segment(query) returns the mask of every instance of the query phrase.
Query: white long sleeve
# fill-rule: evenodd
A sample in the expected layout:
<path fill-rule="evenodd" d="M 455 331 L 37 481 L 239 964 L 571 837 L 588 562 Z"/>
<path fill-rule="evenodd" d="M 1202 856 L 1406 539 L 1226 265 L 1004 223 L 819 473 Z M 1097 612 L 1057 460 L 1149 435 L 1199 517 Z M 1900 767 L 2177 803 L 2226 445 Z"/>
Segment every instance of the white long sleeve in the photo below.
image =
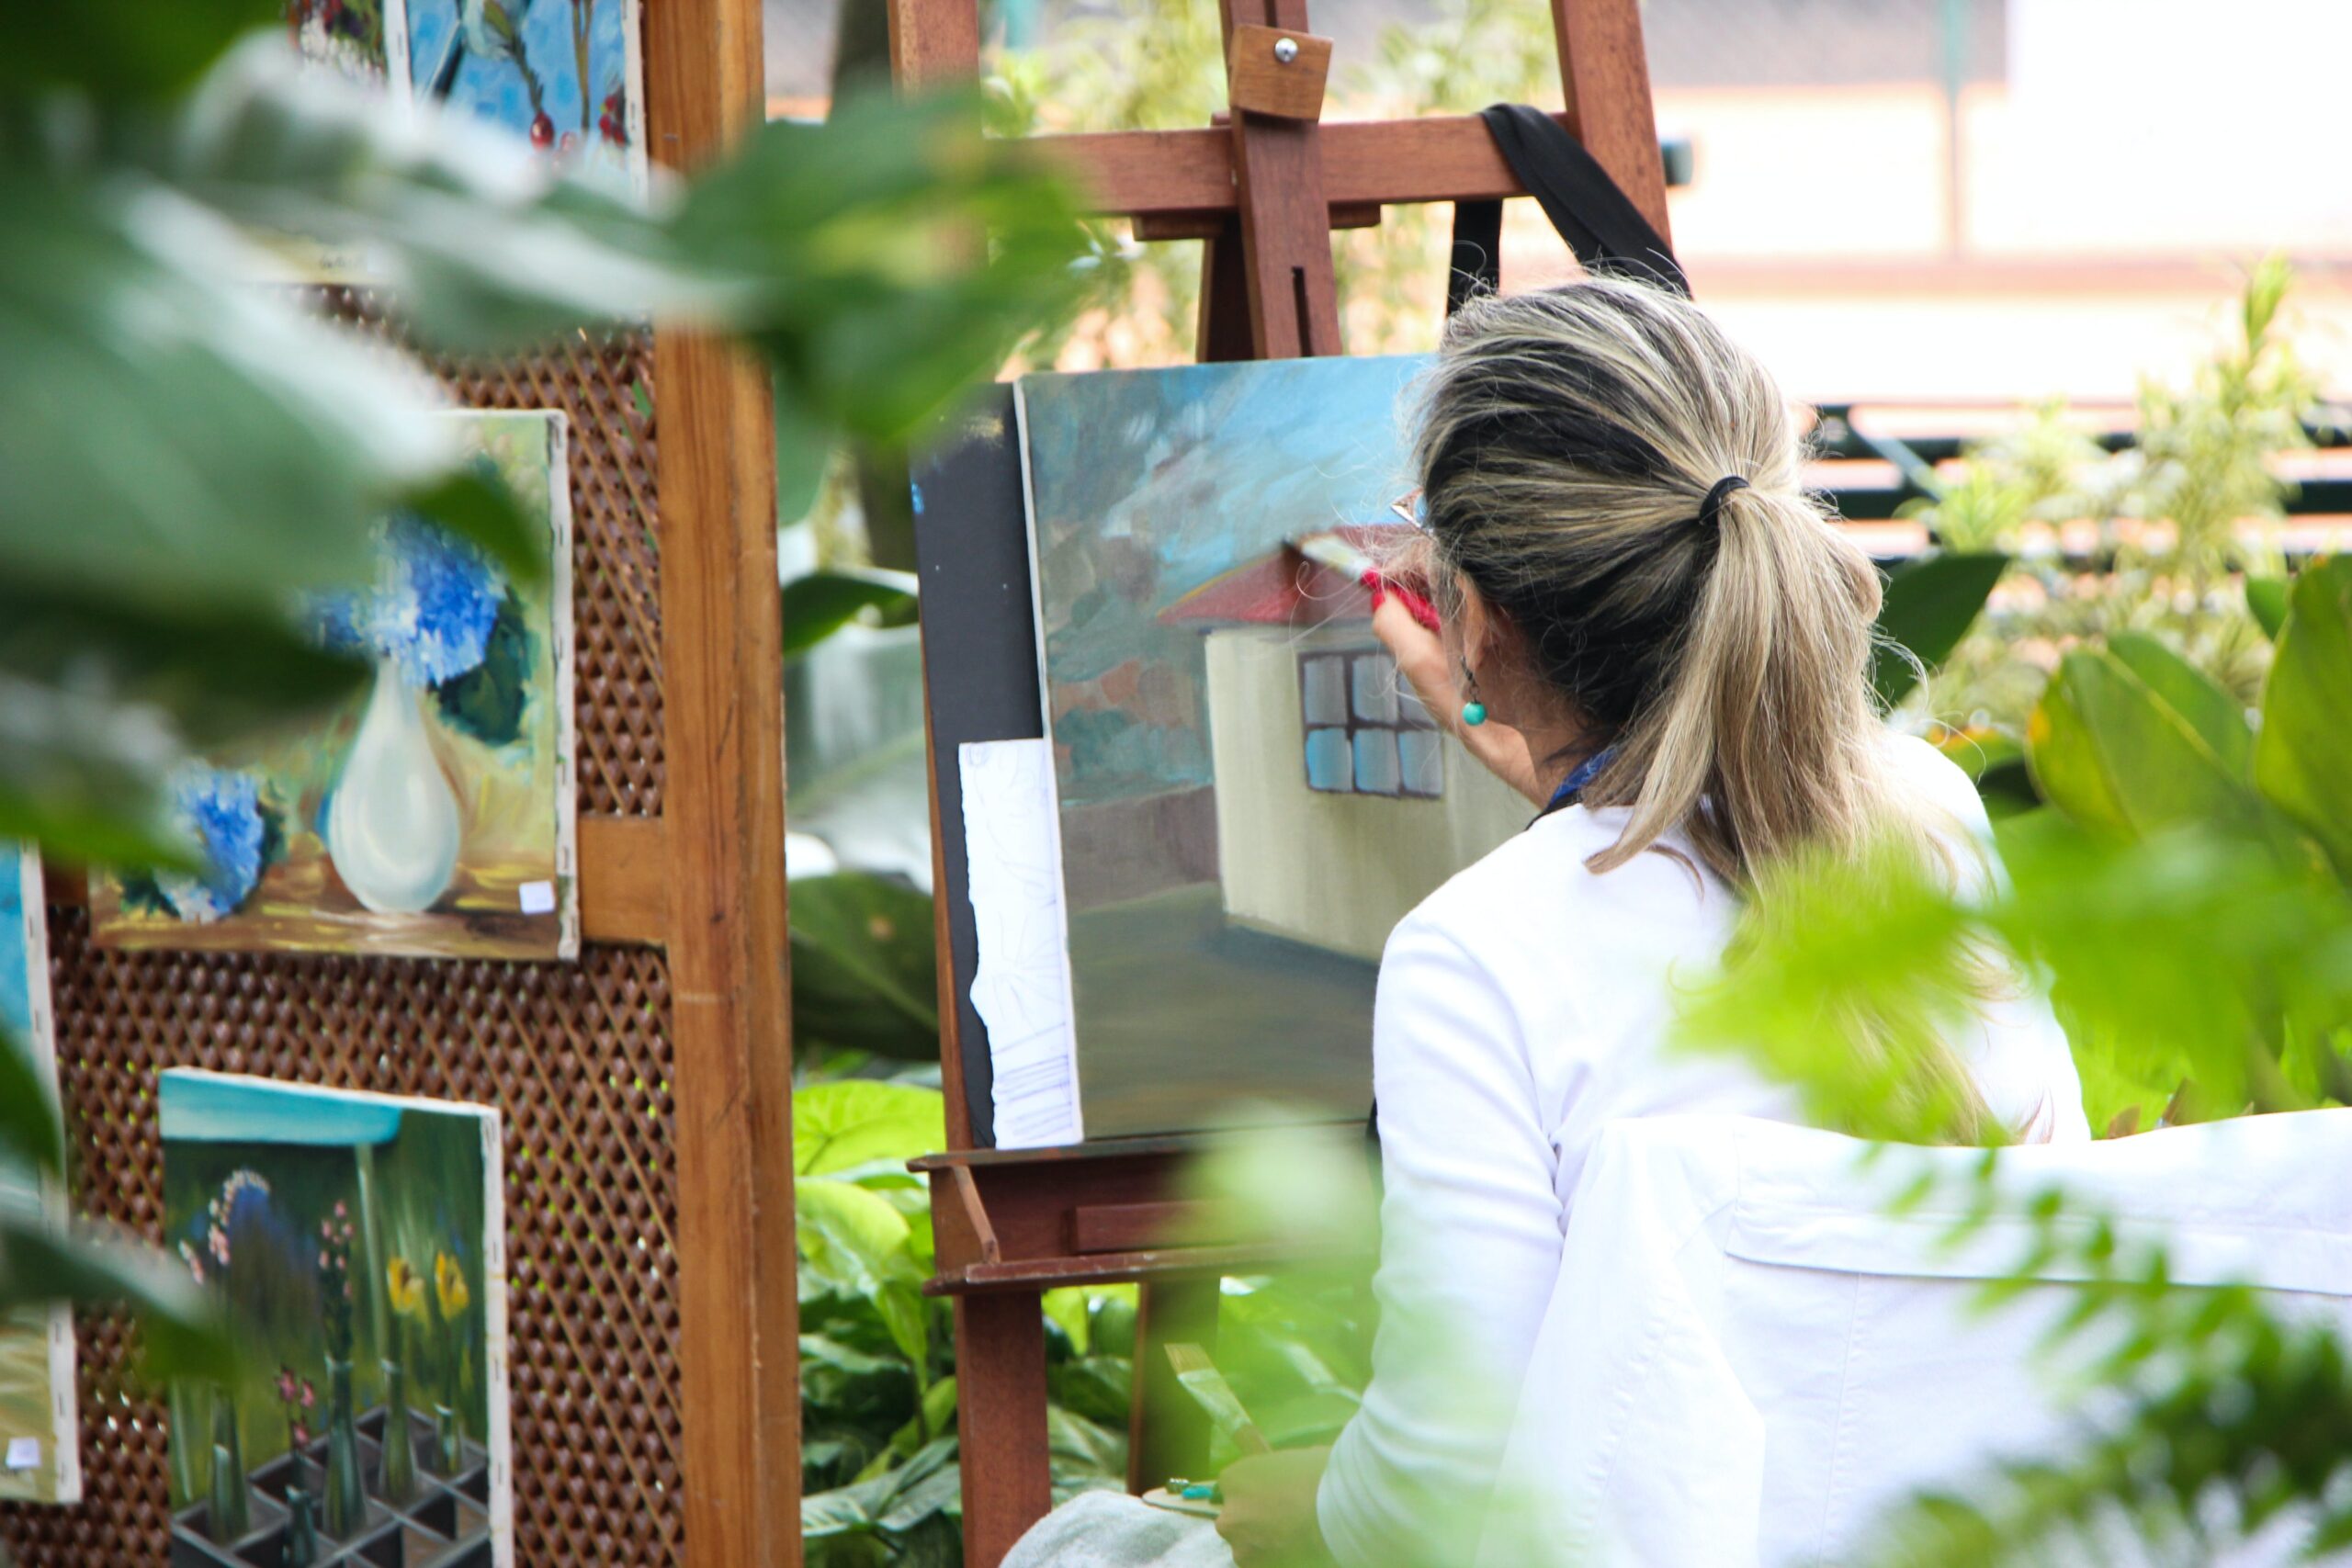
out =
<path fill-rule="evenodd" d="M 1796 1120 L 1793 1098 L 1729 1058 L 1669 1055 L 1665 1049 L 1678 997 L 1713 968 L 1737 912 L 1732 893 L 1687 857 L 1650 852 L 1600 876 L 1584 864 L 1623 830 L 1624 813 L 1572 807 L 1548 817 L 1448 883 L 1395 930 L 1383 961 L 1374 1021 L 1374 1073 L 1385 1182 L 1374 1375 L 1362 1409 L 1337 1443 L 1317 1499 L 1324 1539 L 1343 1568 L 1425 1567 L 1467 1560 L 1514 1410 L 1544 1391 L 1522 1387 L 1586 1159 L 1606 1124 L 1622 1118 L 1699 1111 Z M 1996 1008 L 1960 1042 L 1996 1116 L 2043 1135 L 2086 1137 L 2073 1064 L 2048 1006 L 2035 998 Z M 1906 779 L 1981 834 L 1983 817 L 1964 775 L 1922 742 L 1892 739 Z"/>
<path fill-rule="evenodd" d="M 1323 1530 L 1339 1560 L 1351 1565 L 1438 1559 L 1412 1552 L 1433 1535 L 1470 1528 L 1484 1480 L 1493 1475 L 1512 1406 L 1516 1372 L 1525 1367 L 1562 1245 L 1561 1206 L 1555 1195 L 1555 1154 L 1537 1116 L 1537 1094 L 1524 1043 L 1500 989 L 1457 941 L 1428 923 L 1410 919 L 1395 931 L 1383 961 L 1375 1020 L 1375 1080 L 1384 1161 L 1383 1254 L 1375 1286 L 1382 1314 L 1374 1352 L 1374 1377 L 1361 1412 L 1341 1436 L 1318 1501 Z"/>

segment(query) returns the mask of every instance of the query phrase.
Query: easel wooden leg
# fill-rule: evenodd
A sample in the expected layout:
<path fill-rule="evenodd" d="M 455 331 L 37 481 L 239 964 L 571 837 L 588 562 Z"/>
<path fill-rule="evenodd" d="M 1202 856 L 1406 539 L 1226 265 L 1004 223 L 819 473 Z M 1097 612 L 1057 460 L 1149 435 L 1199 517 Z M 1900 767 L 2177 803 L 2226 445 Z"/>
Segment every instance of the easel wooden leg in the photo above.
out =
<path fill-rule="evenodd" d="M 1246 361 L 1256 356 L 1250 327 L 1248 276 L 1238 220 L 1230 219 L 1218 237 L 1203 242 L 1203 271 L 1196 327 L 1196 358 L 1201 364 Z"/>
<path fill-rule="evenodd" d="M 1135 1353 L 1135 1393 L 1131 1410 L 1129 1489 L 1138 1494 L 1172 1477 L 1201 1478 L 1208 1469 L 1210 1428 L 1205 1414 L 1177 1382 L 1165 1350 L 1170 1343 L 1191 1343 L 1213 1349 L 1216 1340 L 1221 1281 L 1209 1278 L 1150 1283 L 1141 1286 Z"/>
<path fill-rule="evenodd" d="M 965 1561 L 967 1568 L 996 1568 L 1025 1531 L 1050 1510 L 1052 1502 L 1046 1421 L 1046 1367 L 1041 1298 L 1036 1292 L 961 1297 L 955 1303 Z"/>

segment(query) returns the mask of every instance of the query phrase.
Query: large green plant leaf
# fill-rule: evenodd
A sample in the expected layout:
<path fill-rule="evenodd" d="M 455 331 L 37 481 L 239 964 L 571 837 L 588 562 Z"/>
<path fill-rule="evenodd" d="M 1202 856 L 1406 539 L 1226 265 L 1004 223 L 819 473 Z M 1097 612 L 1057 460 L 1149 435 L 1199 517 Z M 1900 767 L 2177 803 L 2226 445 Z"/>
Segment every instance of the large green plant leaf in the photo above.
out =
<path fill-rule="evenodd" d="M 1873 654 L 1872 684 L 1882 703 L 1893 707 L 1916 685 L 1918 671 L 1901 650 L 1906 650 L 1930 671 L 1947 658 L 1973 624 L 2009 562 L 2004 553 L 1944 552 L 1919 558 L 1893 574 L 1886 584 L 1877 625 L 1883 640 Z"/>
<path fill-rule="evenodd" d="M 51 1172 L 62 1172 L 65 1159 L 62 1113 L 46 1075 L 36 1062 L 28 1043 L 0 1024 L 0 1168 L 22 1163 Z"/>
<path fill-rule="evenodd" d="M 2341 875 L 2352 880 L 2352 557 L 2336 557 L 2310 566 L 2299 576 L 2264 691 L 2262 729 L 2255 750 L 2255 775 L 2261 791 L 2324 844 Z"/>
<path fill-rule="evenodd" d="M 2107 638 L 2108 651 L 2195 730 L 2224 769 L 2233 777 L 2251 781 L 2254 733 L 2241 705 L 2208 675 L 2154 637 L 2143 633 L 2122 631 Z"/>
<path fill-rule="evenodd" d="M 284 721 L 311 716 L 355 694 L 368 675 L 366 662 L 324 649 L 281 618 L 205 603 L 139 604 L 90 589 L 33 588 L 0 581 L 0 670 L 83 696 L 145 705 L 171 716 L 182 736 L 199 744 L 217 743 Z"/>
<path fill-rule="evenodd" d="M 0 840 L 37 843 L 72 864 L 196 867 L 192 848 L 173 829 L 159 784 L 182 754 L 168 717 L 145 705 L 111 704 L 0 672 Z"/>
<path fill-rule="evenodd" d="M 2245 595 L 2248 610 L 2266 635 L 2275 640 L 2282 630 L 2289 613 L 2291 581 L 2287 578 L 2249 575 L 2245 580 Z"/>
<path fill-rule="evenodd" d="M 2143 837 L 2173 826 L 2199 822 L 2244 827 L 2256 824 L 2263 815 L 2260 799 L 2216 754 L 2196 728 L 2113 653 L 2077 649 L 2064 658 L 2029 723 L 2028 754 L 2035 783 L 2043 797 L 2086 828 L 2114 837 Z"/>
<path fill-rule="evenodd" d="M 912 619 L 916 603 L 915 580 L 911 573 L 866 570 L 832 569 L 808 573 L 784 583 L 782 592 L 783 654 L 789 660 L 829 637 L 870 607 L 883 612 L 886 624 L 903 624 Z"/>
<path fill-rule="evenodd" d="M 793 979 L 793 1024 L 796 1042 L 869 1051 L 903 1060 L 931 1060 L 939 1049 L 931 899 L 899 883 L 864 874 L 842 873 L 795 880 L 789 891 Z"/>
<path fill-rule="evenodd" d="M 17 1207 L 0 1216 L 0 1315 L 31 1305 L 61 1301 L 91 1307 L 129 1307 L 145 1333 L 148 1370 L 155 1376 L 227 1377 L 234 1373 L 238 1356 L 213 1299 L 198 1287 L 186 1271 L 153 1250 L 109 1234 L 71 1234 L 35 1212 Z"/>
<path fill-rule="evenodd" d="M 162 6 L 131 5 L 119 0 L 92 0 L 85 4 L 15 6 L 8 8 L 8 45 L 0 51 L 0 92 L 14 96 L 34 89 L 81 88 L 109 97 L 159 97 L 182 87 L 198 76 L 244 32 L 268 24 L 281 13 L 281 0 L 175 0 Z"/>
<path fill-rule="evenodd" d="M 793 1095 L 793 1133 L 796 1172 L 804 1175 L 832 1175 L 877 1165 L 900 1166 L 906 1161 L 945 1146 L 944 1096 L 936 1089 L 873 1080 L 845 1079 L 806 1086 Z"/>
<path fill-rule="evenodd" d="M 779 388 L 862 441 L 895 443 L 939 414 L 966 385 L 995 369 L 1018 336 L 1065 309 L 1078 293 L 1071 265 L 1083 248 L 1069 189 L 1026 145 L 982 139 L 979 95 L 956 94 L 901 103 L 870 93 L 838 99 L 824 124 L 773 121 L 727 165 L 695 182 L 673 231 L 680 250 L 722 274 L 789 276 L 793 287 L 760 292 L 737 317 L 776 367 Z"/>

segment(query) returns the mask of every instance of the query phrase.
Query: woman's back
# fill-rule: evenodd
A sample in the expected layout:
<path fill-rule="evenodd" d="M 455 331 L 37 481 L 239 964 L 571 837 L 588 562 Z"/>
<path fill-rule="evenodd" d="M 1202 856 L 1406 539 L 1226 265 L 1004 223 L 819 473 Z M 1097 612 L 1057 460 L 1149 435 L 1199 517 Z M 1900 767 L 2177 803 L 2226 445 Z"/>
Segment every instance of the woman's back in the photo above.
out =
<path fill-rule="evenodd" d="M 1679 999 L 1713 971 L 1737 919 L 1738 900 L 1718 875 L 1699 867 L 1678 834 L 1604 874 L 1587 865 L 1623 830 L 1624 807 L 1556 810 L 1442 886 L 1396 929 L 1382 967 L 1374 1043 L 1384 1159 L 1383 1257 L 1376 1286 L 1383 1315 L 1372 1388 L 1335 1452 L 1319 1496 L 1324 1539 L 1347 1567 L 1408 1560 L 1397 1548 L 1468 1529 L 1518 1400 L 1544 1394 L 1519 1387 L 1555 1276 L 1560 1245 L 1586 1158 L 1603 1126 L 1620 1118 L 1703 1111 L 1799 1120 L 1793 1097 L 1736 1059 L 1679 1055 L 1667 1048 Z M 1992 1116 L 2019 1138 L 2087 1138 L 2078 1084 L 2064 1039 L 2043 999 L 2023 996 L 1984 1002 L 1951 1048 L 1968 1067 Z M 1922 740 L 1887 736 L 1889 773 L 1961 835 L 1990 839 L 1983 809 L 1967 777 Z M 1982 864 L 1974 846 L 1955 843 L 1955 863 Z"/>

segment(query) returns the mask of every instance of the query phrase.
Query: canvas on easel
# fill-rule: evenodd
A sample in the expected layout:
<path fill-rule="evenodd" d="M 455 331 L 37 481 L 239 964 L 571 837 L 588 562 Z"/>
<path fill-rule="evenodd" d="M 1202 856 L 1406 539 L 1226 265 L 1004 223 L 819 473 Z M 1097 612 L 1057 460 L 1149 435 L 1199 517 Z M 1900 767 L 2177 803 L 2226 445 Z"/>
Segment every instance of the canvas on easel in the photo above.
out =
<path fill-rule="evenodd" d="M 0 1500 L 73 1504 L 81 1498 L 74 1328 L 70 1309 L 62 1304 L 22 1307 L 0 1319 Z M 17 844 L 0 844 L 0 1032 L 7 1037 L 6 1047 L 28 1053 L 54 1096 L 56 1086 L 54 1012 L 51 996 L 41 864 L 39 855 Z M 65 1222 L 66 1201 L 62 1180 L 0 1163 L 0 1203 L 43 1211 L 57 1224 Z"/>
<path fill-rule="evenodd" d="M 1396 502 L 1412 485 L 1400 439 L 1403 406 L 1426 359 L 1333 357 L 1026 378 L 1018 389 L 1029 496 L 1044 712 L 1050 735 L 1081 1111 L 1089 1138 L 1204 1129 L 1266 1104 L 1307 1118 L 1360 1117 L 1369 1104 L 1372 984 L 1385 935 L 1424 896 L 1525 824 L 1526 804 L 1466 758 L 1415 698 L 1370 630 L 1371 598 L 1362 584 L 1306 552 L 1329 533 L 1376 556 L 1410 526 Z"/>

